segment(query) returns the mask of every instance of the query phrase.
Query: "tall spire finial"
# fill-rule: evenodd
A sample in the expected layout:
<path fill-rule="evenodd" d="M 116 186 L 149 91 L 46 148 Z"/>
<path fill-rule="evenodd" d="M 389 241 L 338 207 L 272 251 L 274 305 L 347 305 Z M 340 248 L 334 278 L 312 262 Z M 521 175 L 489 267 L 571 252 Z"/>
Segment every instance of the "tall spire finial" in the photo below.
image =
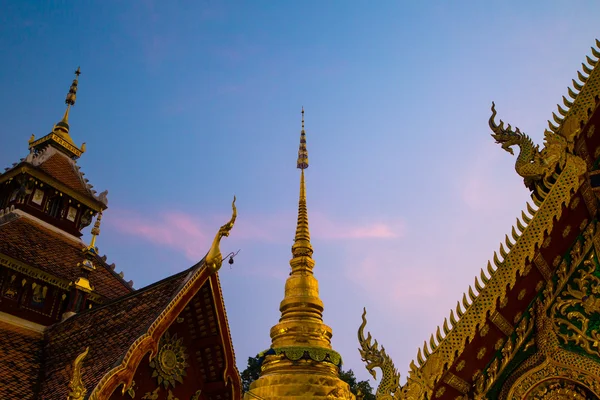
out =
<path fill-rule="evenodd" d="M 97 237 L 100 233 L 100 228 L 102 216 L 102 211 L 100 211 L 96 219 L 94 226 L 91 231 L 92 236 L 89 248 L 94 249 L 95 249 L 95 245 Z"/>
<path fill-rule="evenodd" d="M 79 66 L 75 72 L 76 76 L 71 85 L 66 97 L 65 102 L 67 106 L 62 122 L 68 123 L 68 118 L 70 107 L 74 105 L 76 101 L 76 96 L 78 85 L 78 79 L 81 72 Z"/>
<path fill-rule="evenodd" d="M 297 226 L 294 245 L 292 247 L 292 252 L 295 257 L 302 256 L 306 256 L 310 257 L 312 254 L 312 247 L 310 241 L 310 237 L 308 221 L 308 215 L 306 201 L 306 193 L 304 171 L 309 166 L 308 159 L 308 155 L 306 145 L 306 134 L 304 128 L 304 110 L 302 106 L 302 126 L 297 163 L 297 168 L 302 170 L 301 175 L 299 205 Z"/>
<path fill-rule="evenodd" d="M 306 136 L 304 126 L 304 110 L 302 106 L 302 125 L 300 141 L 297 163 L 297 168 L 304 170 L 304 169 L 308 168 L 308 155 L 306 145 Z"/>

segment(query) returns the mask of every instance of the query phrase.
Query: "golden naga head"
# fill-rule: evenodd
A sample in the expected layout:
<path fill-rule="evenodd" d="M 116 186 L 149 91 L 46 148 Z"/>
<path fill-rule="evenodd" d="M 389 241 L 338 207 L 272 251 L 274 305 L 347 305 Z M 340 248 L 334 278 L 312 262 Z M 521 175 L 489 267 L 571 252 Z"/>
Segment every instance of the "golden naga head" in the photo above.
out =
<path fill-rule="evenodd" d="M 89 351 L 89 347 L 87 347 L 82 353 L 77 356 L 73 364 L 73 369 L 72 378 L 69 384 L 70 391 L 67 398 L 69 400 L 83 400 L 87 392 L 85 385 L 82 379 L 82 374 L 81 370 L 84 358 L 86 357 Z"/>
<path fill-rule="evenodd" d="M 228 237 L 230 232 L 234 225 L 237 215 L 237 210 L 235 204 L 236 199 L 235 195 L 232 204 L 232 216 L 229 222 L 222 226 L 217 233 L 214 239 L 211 247 L 205 259 L 205 265 L 210 269 L 211 274 L 217 272 L 221 268 L 222 262 L 222 255 L 220 251 L 220 242 L 222 237 Z"/>

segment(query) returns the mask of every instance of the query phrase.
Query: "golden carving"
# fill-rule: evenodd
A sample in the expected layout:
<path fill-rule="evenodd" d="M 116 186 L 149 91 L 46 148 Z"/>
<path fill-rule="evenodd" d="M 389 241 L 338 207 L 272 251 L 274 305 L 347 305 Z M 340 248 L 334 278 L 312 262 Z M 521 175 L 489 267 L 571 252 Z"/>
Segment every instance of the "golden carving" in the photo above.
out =
<path fill-rule="evenodd" d="M 549 380 L 551 381 L 546 381 L 536 387 L 528 394 L 528 398 L 535 400 L 587 400 L 587 396 L 584 390 L 572 383 L 562 380 Z"/>
<path fill-rule="evenodd" d="M 445 394 L 446 388 L 445 386 L 441 386 L 436 392 L 435 397 L 438 398 L 442 397 Z"/>
<path fill-rule="evenodd" d="M 132 381 L 131 387 L 128 389 L 126 393 L 132 398 L 135 398 L 135 381 Z"/>
<path fill-rule="evenodd" d="M 67 400 L 84 400 L 87 390 L 84 383 L 83 383 L 81 370 L 84 358 L 86 357 L 89 351 L 89 346 L 82 353 L 77 356 L 73 364 L 73 368 L 72 377 L 70 381 L 69 386 L 70 391 L 68 395 Z"/>
<path fill-rule="evenodd" d="M 175 397 L 171 390 L 168 390 L 168 393 L 167 400 L 180 400 L 176 397 Z"/>
<path fill-rule="evenodd" d="M 502 331 L 505 335 L 510 336 L 514 330 L 514 328 L 512 325 L 500 312 L 496 311 L 491 317 L 491 319 L 492 323 Z"/>
<path fill-rule="evenodd" d="M 567 140 L 563 137 L 547 130 L 544 133 L 545 146 L 541 152 L 528 135 L 521 132 L 517 127 L 514 132 L 509 124 L 505 130 L 503 120 L 497 126 L 494 120 L 496 115 L 495 104 L 492 102 L 492 114 L 489 120 L 489 126 L 493 132 L 492 136 L 496 141 L 496 143 L 501 144 L 503 149 L 512 154 L 513 154 L 512 146 L 519 146 L 520 152 L 516 161 L 515 168 L 518 174 L 524 178 L 525 186 L 529 188 L 532 192 L 536 191 L 540 185 L 544 185 L 544 181 L 548 179 L 554 174 L 557 169 L 561 169 L 564 165 L 566 161 L 567 147 Z"/>
<path fill-rule="evenodd" d="M 479 332 L 481 337 L 485 337 L 488 334 L 489 330 L 490 329 L 488 324 L 484 324 L 480 330 L 480 332 Z"/>
<path fill-rule="evenodd" d="M 200 396 L 202 392 L 202 390 L 197 390 L 194 394 L 190 399 L 191 400 L 199 400 L 200 398 Z"/>
<path fill-rule="evenodd" d="M 464 394 L 466 394 L 469 390 L 471 386 L 468 382 L 465 381 L 461 378 L 455 375 L 450 372 L 447 372 L 444 376 L 443 381 L 450 386 L 455 389 Z"/>
<path fill-rule="evenodd" d="M 549 266 L 541 253 L 540 253 L 534 258 L 534 263 L 537 268 L 542 275 L 546 280 L 550 280 L 552 276 L 552 272 Z"/>
<path fill-rule="evenodd" d="M 558 255 L 554 258 L 552 266 L 556 268 L 560 263 L 562 259 L 563 258 L 559 255 Z"/>
<path fill-rule="evenodd" d="M 156 400 L 159 398 L 160 386 L 159 386 L 152 392 L 147 392 L 142 398 L 142 400 Z"/>
<path fill-rule="evenodd" d="M 235 203 L 236 199 L 235 195 L 232 204 L 232 216 L 229 222 L 222 226 L 217 233 L 214 239 L 211 247 L 208 253 L 205 258 L 205 264 L 209 270 L 213 273 L 217 272 L 221 268 L 222 262 L 222 255 L 220 251 L 220 242 L 223 236 L 228 237 L 230 232 L 234 225 L 236 219 L 237 213 Z"/>
<path fill-rule="evenodd" d="M 183 379 L 186 375 L 185 371 L 188 366 L 187 360 L 188 356 L 185 351 L 187 349 L 183 346 L 181 337 L 178 339 L 176 334 L 171 337 L 168 331 L 163 335 L 157 355 L 149 364 L 154 370 L 152 377 L 157 377 L 158 383 L 163 385 L 166 389 L 170 386 L 175 387 L 176 382 L 182 383 Z"/>
<path fill-rule="evenodd" d="M 501 338 L 499 339 L 498 339 L 494 346 L 495 350 L 499 350 L 504 345 L 505 341 L 505 340 Z"/>
<path fill-rule="evenodd" d="M 465 360 L 461 360 L 456 366 L 456 370 L 459 372 L 464 369 L 465 365 L 466 365 L 466 361 Z"/>
<path fill-rule="evenodd" d="M 523 300 L 523 299 L 525 296 L 527 291 L 525 290 L 527 289 L 522 289 L 519 293 L 517 298 L 518 298 L 519 301 Z"/>
<path fill-rule="evenodd" d="M 547 236 L 542 243 L 542 248 L 548 248 L 550 246 L 551 242 L 551 236 Z"/>
<path fill-rule="evenodd" d="M 532 331 L 534 326 L 534 322 L 533 318 L 523 318 L 515 330 L 514 335 L 508 338 L 498 357 L 494 358 L 485 372 L 479 372 L 474 375 L 474 389 L 475 399 L 484 399 L 486 393 L 493 385 L 498 377 L 505 369 L 510 362 L 520 350 L 525 351 L 534 343 L 532 342 L 525 343 L 525 338 L 529 336 Z"/>
<path fill-rule="evenodd" d="M 481 360 L 485 355 L 487 353 L 487 349 L 485 347 L 481 347 L 478 351 L 477 355 L 477 359 Z"/>
<path fill-rule="evenodd" d="M 521 320 L 523 313 L 520 311 L 516 313 L 513 320 L 515 324 L 520 320 Z"/>
<path fill-rule="evenodd" d="M 369 331 L 366 338 L 364 336 L 364 329 L 367 323 L 366 316 L 366 309 L 363 309 L 362 322 L 358 331 L 358 339 L 361 347 L 359 350 L 361 358 L 366 364 L 366 368 L 375 380 L 376 376 L 375 368 L 380 368 L 382 372 L 382 378 L 376 392 L 377 399 L 381 400 L 402 399 L 406 398 L 400 392 L 400 383 L 399 385 L 400 376 L 391 358 L 387 355 L 383 346 L 379 349 L 377 341 L 371 342 L 372 338 Z"/>
<path fill-rule="evenodd" d="M 570 234 L 571 230 L 571 226 L 569 225 L 567 225 L 563 231 L 562 234 L 563 238 L 565 238 Z"/>
<path fill-rule="evenodd" d="M 580 198 L 575 196 L 571 202 L 570 207 L 571 210 L 575 210 L 579 204 L 580 202 Z"/>
<path fill-rule="evenodd" d="M 590 138 L 592 137 L 595 131 L 595 125 L 592 124 L 589 128 L 587 132 L 587 137 Z"/>
<path fill-rule="evenodd" d="M 590 354 L 600 356 L 600 333 L 598 329 L 594 329 L 594 325 L 590 326 L 590 319 L 594 319 L 594 315 L 600 314 L 600 278 L 594 275 L 596 267 L 593 257 L 584 261 L 584 266 L 579 271 L 579 277 L 573 280 L 573 285 L 569 285 L 556 300 L 551 311 L 553 316 L 555 333 L 565 343 L 572 342 Z"/>

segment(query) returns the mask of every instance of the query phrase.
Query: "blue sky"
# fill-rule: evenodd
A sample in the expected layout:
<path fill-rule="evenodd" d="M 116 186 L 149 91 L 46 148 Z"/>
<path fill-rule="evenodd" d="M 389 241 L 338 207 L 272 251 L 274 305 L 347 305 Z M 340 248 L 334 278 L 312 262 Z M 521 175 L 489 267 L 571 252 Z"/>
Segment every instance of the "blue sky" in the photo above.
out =
<path fill-rule="evenodd" d="M 363 305 L 369 310 L 369 329 L 392 356 L 405 379 L 410 361 L 485 265 L 525 205 L 529 194 L 514 171 L 514 158 L 493 143 L 487 123 L 493 99 L 501 118 L 526 131 L 539 143 L 547 122 L 598 35 L 599 2 L 534 1 L 378 2 L 225 2 L 209 0 L 182 2 L 0 2 L 0 111 L 3 120 L 0 159 L 6 167 L 26 155 L 29 135 L 46 135 L 64 112 L 63 102 L 77 65 L 82 69 L 76 104 L 70 118 L 72 136 L 76 143 L 87 142 L 87 151 L 78 162 L 98 191 L 109 189 L 109 207 L 97 245 L 138 288 L 191 266 L 205 254 L 218 227 L 228 219 L 231 197 L 238 195 L 238 223 L 222 247 L 226 252 L 242 249 L 231 270 L 227 264 L 220 273 L 238 364 L 242 371 L 247 358 L 269 347 L 269 328 L 277 322 L 295 227 L 299 178 L 295 165 L 299 138 L 301 105 L 305 107 L 310 167 L 306 175 L 309 215 L 317 276 L 325 306 L 325 322 L 334 329 L 333 346 L 361 379 L 369 378 L 358 355 L 356 334 Z"/>

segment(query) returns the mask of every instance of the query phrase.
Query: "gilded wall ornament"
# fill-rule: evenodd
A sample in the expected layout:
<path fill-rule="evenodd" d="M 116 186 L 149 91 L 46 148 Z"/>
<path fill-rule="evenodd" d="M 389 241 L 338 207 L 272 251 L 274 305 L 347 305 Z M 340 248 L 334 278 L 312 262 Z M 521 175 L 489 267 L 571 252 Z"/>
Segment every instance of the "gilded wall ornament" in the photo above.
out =
<path fill-rule="evenodd" d="M 154 391 L 145 393 L 145 394 L 142 398 L 142 400 L 156 400 L 159 398 L 160 386 L 158 386 Z"/>
<path fill-rule="evenodd" d="M 197 390 L 194 394 L 190 399 L 191 400 L 199 400 L 200 398 L 200 396 L 202 392 L 202 390 Z"/>
<path fill-rule="evenodd" d="M 535 400 L 587 400 L 587 395 L 584 389 L 570 382 L 562 380 L 549 380 L 537 386 L 528 394 L 528 398 Z"/>
<path fill-rule="evenodd" d="M 592 124 L 589 128 L 587 132 L 587 137 L 590 138 L 592 137 L 595 131 L 595 125 Z"/>
<path fill-rule="evenodd" d="M 175 388 L 176 382 L 183 383 L 183 379 L 186 375 L 186 368 L 188 367 L 186 349 L 183 345 L 181 338 L 177 338 L 176 334 L 172 336 L 166 331 L 160 341 L 160 345 L 157 355 L 149 364 L 154 370 L 152 377 L 157 377 L 158 383 L 166 389 L 170 386 Z"/>
<path fill-rule="evenodd" d="M 572 343 L 579 346 L 589 354 L 600 356 L 600 331 L 594 322 L 590 326 L 590 321 L 596 321 L 600 314 L 600 278 L 593 273 L 597 270 L 593 258 L 586 260 L 577 277 L 561 293 L 552 307 L 554 333 L 565 343 Z"/>

